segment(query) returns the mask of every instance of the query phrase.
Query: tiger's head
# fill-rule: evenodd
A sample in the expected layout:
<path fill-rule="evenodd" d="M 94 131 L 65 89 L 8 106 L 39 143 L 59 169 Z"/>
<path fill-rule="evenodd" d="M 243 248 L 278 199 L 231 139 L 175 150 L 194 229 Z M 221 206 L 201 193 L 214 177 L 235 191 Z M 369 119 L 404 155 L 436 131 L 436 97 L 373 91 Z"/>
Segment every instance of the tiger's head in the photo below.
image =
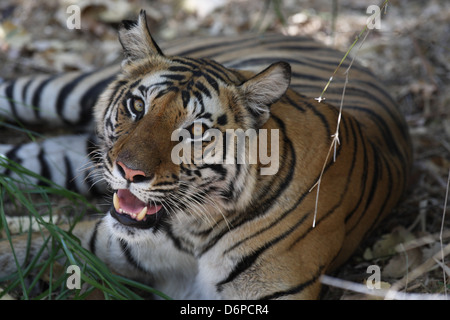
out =
<path fill-rule="evenodd" d="M 170 221 L 205 223 L 210 226 L 226 219 L 229 212 L 245 207 L 251 200 L 251 194 L 258 178 L 260 162 L 207 161 L 207 157 L 222 160 L 230 156 L 229 151 L 233 143 L 225 143 L 232 130 L 257 130 L 263 127 L 270 116 L 269 107 L 283 96 L 290 84 L 290 66 L 283 62 L 275 63 L 258 74 L 228 69 L 211 60 L 188 58 L 164 55 L 149 33 L 145 13 L 141 11 L 138 21 L 124 21 L 119 31 L 119 38 L 125 53 L 121 72 L 102 95 L 95 108 L 95 114 L 101 149 L 101 166 L 105 180 L 114 191 L 114 204 L 110 211 L 114 228 L 128 236 L 157 229 Z"/>

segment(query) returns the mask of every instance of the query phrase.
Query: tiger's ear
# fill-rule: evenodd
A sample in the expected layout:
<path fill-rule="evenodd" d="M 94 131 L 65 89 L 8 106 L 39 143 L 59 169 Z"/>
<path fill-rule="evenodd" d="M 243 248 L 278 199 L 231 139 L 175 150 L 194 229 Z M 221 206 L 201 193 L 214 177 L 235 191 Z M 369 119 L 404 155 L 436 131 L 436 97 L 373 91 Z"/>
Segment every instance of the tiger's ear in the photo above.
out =
<path fill-rule="evenodd" d="M 285 93 L 290 85 L 291 73 L 291 68 L 289 64 L 285 62 L 278 62 L 271 65 L 261 72 L 246 81 L 240 85 L 244 99 L 251 112 L 257 116 L 257 125 L 261 126 L 270 118 L 270 105 L 279 100 Z"/>
<path fill-rule="evenodd" d="M 123 20 L 119 30 L 119 40 L 123 48 L 125 57 L 122 63 L 122 65 L 141 59 L 147 58 L 153 55 L 158 55 L 165 56 L 150 34 L 147 23 L 145 10 L 141 10 L 137 21 L 135 20 Z"/>

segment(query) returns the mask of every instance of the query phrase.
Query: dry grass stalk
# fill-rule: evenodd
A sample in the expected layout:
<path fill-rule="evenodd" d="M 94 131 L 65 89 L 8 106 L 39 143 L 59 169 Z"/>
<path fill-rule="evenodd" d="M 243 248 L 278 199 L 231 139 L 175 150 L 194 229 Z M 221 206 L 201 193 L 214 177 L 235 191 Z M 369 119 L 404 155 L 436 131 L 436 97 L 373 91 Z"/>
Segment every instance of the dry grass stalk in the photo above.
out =
<path fill-rule="evenodd" d="M 309 191 L 310 193 L 317 186 L 316 195 L 315 208 L 313 222 L 313 229 L 315 226 L 318 209 L 318 205 L 320 189 L 322 178 L 332 150 L 334 150 L 333 161 L 337 160 L 336 159 L 336 149 L 338 144 L 340 144 L 339 135 L 339 131 L 346 88 L 347 87 L 349 74 L 351 68 L 357 55 L 357 53 L 361 48 L 365 41 L 370 31 L 368 28 L 368 32 L 365 35 L 359 46 L 348 67 L 344 72 L 345 76 L 345 80 L 339 108 L 339 113 L 335 132 L 332 136 L 332 141 L 325 160 L 318 180 Z M 362 34 L 361 32 L 360 34 L 352 45 L 346 53 L 340 63 L 335 70 L 333 74 L 330 78 L 324 89 L 319 97 L 315 98 L 319 103 L 324 100 L 323 95 L 327 89 L 333 78 L 343 62 L 346 58 Z M 364 32 L 367 28 L 367 24 L 366 26 L 362 32 Z M 388 2 L 386 0 L 383 6 Z"/>
<path fill-rule="evenodd" d="M 353 292 L 362 294 L 367 295 L 366 299 L 372 299 L 381 298 L 385 299 L 408 300 L 448 300 L 447 296 L 440 294 L 428 294 L 408 293 L 396 291 L 395 292 L 392 288 L 388 290 L 384 289 L 369 289 L 366 285 L 353 282 L 325 275 L 321 276 L 321 283 L 330 286 L 336 287 L 344 290 L 348 290 Z"/>

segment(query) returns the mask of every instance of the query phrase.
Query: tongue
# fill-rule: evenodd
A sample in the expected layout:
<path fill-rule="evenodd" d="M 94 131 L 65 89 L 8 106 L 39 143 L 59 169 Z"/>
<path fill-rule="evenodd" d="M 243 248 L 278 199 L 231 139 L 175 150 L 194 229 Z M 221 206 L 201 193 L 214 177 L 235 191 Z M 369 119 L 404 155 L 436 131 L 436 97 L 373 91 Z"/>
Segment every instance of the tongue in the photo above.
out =
<path fill-rule="evenodd" d="M 119 200 L 120 208 L 129 213 L 139 213 L 146 205 L 145 203 L 141 201 L 136 197 L 127 189 L 120 189 L 117 193 Z"/>
<path fill-rule="evenodd" d="M 162 205 L 151 206 L 153 205 L 148 205 L 140 200 L 135 196 L 127 189 L 120 189 L 116 192 L 119 199 L 119 203 L 120 207 L 125 213 L 138 214 L 141 212 L 144 207 L 147 207 L 147 215 L 153 214 L 157 212 L 161 209 Z"/>

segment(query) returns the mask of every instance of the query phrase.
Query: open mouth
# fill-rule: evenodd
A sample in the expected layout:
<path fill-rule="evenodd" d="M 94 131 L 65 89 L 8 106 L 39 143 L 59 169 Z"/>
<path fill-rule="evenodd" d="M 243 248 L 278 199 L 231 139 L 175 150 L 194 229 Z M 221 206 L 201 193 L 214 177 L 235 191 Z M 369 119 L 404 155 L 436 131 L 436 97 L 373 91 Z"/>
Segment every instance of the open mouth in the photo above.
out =
<path fill-rule="evenodd" d="M 145 229 L 155 226 L 163 214 L 164 210 L 161 204 L 155 203 L 150 204 L 142 202 L 127 189 L 118 189 L 113 196 L 113 205 L 110 212 L 113 217 L 121 223 L 127 226 L 135 227 Z"/>

